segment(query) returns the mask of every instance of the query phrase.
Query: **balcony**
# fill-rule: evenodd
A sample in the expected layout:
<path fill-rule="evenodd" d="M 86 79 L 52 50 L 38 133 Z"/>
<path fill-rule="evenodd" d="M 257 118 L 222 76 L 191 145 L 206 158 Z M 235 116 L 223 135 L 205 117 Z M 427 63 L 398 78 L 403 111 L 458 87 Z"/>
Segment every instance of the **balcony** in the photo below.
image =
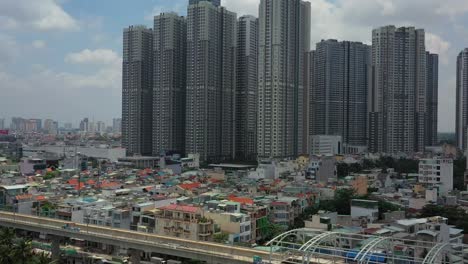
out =
<path fill-rule="evenodd" d="M 202 231 L 204 232 L 200 232 L 199 235 L 200 236 L 204 237 L 209 236 L 213 233 L 210 231 Z"/>

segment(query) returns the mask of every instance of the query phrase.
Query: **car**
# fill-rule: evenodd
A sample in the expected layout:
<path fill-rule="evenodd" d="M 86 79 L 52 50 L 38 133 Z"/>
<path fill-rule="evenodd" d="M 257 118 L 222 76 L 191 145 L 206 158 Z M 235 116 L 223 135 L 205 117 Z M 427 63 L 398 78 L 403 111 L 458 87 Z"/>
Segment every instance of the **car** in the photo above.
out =
<path fill-rule="evenodd" d="M 80 232 L 80 228 L 75 225 L 77 224 L 73 223 L 68 223 L 63 226 L 62 227 L 63 229 L 75 232 Z"/>

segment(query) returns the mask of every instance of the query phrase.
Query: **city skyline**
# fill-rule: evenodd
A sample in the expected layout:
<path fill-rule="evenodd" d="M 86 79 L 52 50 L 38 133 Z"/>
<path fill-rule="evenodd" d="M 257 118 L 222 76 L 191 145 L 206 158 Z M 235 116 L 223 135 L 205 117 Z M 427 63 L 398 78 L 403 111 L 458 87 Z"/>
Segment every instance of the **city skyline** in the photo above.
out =
<path fill-rule="evenodd" d="M 169 4 L 165 1 L 142 1 L 128 9 L 128 2 L 118 0 L 112 7 L 102 4 L 96 4 L 90 11 L 84 2 L 70 1 L 60 4 L 53 1 L 39 1 L 47 11 L 57 7 L 59 11 L 56 15 L 60 22 L 40 23 L 45 18 L 40 14 L 35 13 L 25 21 L 20 21 L 21 14 L 27 11 L 29 7 L 14 8 L 17 3 L 8 3 L 0 10 L 0 16 L 6 17 L 8 21 L 2 34 L 4 48 L 0 53 L 0 57 L 8 66 L 2 65 L 0 69 L 3 85 L 12 89 L 5 89 L 4 94 L 0 100 L 0 111 L 8 124 L 12 116 L 21 116 L 27 118 L 51 118 L 61 123 L 72 122 L 75 126 L 80 118 L 96 116 L 95 120 L 102 120 L 108 123 L 120 114 L 121 44 L 122 28 L 132 24 L 145 24 L 152 27 L 152 16 L 162 11 L 175 11 L 185 16 L 187 1 L 175 1 Z M 440 73 L 439 94 L 444 94 L 440 97 L 439 132 L 455 131 L 455 96 L 456 56 L 468 43 L 466 35 L 459 32 L 459 26 L 467 20 L 466 13 L 468 9 L 453 2 L 439 5 L 437 1 L 412 1 L 412 3 L 392 2 L 373 3 L 377 1 L 349 1 L 364 7 L 360 12 L 359 20 L 349 15 L 353 12 L 352 3 L 347 4 L 342 1 L 312 1 L 312 8 L 311 46 L 322 39 L 332 38 L 340 40 L 361 41 L 370 45 L 371 29 L 394 23 L 397 27 L 411 25 L 426 30 L 427 51 L 440 54 Z M 258 15 L 258 1 L 238 1 L 226 0 L 221 3 L 240 16 L 246 14 Z M 406 11 L 421 3 L 420 12 L 416 14 Z M 451 10 L 445 6 L 458 6 Z M 32 26 L 25 29 L 29 22 Z M 48 102 L 53 99 L 54 105 Z M 375 13 L 380 14 L 376 19 Z"/>

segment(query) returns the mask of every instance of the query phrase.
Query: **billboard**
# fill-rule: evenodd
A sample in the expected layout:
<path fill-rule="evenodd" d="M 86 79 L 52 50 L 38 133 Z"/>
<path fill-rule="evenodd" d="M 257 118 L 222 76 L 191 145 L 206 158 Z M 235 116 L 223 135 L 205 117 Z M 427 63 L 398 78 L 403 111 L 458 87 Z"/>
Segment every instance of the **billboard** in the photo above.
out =
<path fill-rule="evenodd" d="M 0 135 L 8 135 L 9 134 L 9 130 L 0 130 Z"/>

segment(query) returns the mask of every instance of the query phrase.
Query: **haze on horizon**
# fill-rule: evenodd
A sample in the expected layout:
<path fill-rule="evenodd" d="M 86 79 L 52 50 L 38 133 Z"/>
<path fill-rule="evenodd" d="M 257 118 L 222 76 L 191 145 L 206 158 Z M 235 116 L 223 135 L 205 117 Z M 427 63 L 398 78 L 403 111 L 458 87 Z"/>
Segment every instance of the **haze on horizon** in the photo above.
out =
<path fill-rule="evenodd" d="M 144 0 L 136 1 L 114 0 L 110 5 L 108 1 L 82 0 L 14 0 L 16 1 L 0 1 L 0 118 L 5 118 L 8 124 L 12 116 L 28 118 L 50 118 L 63 122 L 71 122 L 76 126 L 83 117 L 110 123 L 112 119 L 121 115 L 121 89 L 122 29 L 133 24 L 144 24 L 151 27 L 153 15 L 169 11 L 185 14 L 188 0 Z M 312 49 L 319 40 L 329 38 L 370 43 L 372 29 L 383 25 L 412 26 L 426 29 L 426 50 L 440 55 L 439 82 L 439 132 L 454 132 L 455 112 L 456 57 L 463 48 L 468 47 L 468 33 L 464 27 L 468 22 L 468 0 L 411 0 L 311 0 L 312 34 Z M 239 15 L 249 14 L 257 16 L 259 0 L 223 0 L 222 4 Z"/>

